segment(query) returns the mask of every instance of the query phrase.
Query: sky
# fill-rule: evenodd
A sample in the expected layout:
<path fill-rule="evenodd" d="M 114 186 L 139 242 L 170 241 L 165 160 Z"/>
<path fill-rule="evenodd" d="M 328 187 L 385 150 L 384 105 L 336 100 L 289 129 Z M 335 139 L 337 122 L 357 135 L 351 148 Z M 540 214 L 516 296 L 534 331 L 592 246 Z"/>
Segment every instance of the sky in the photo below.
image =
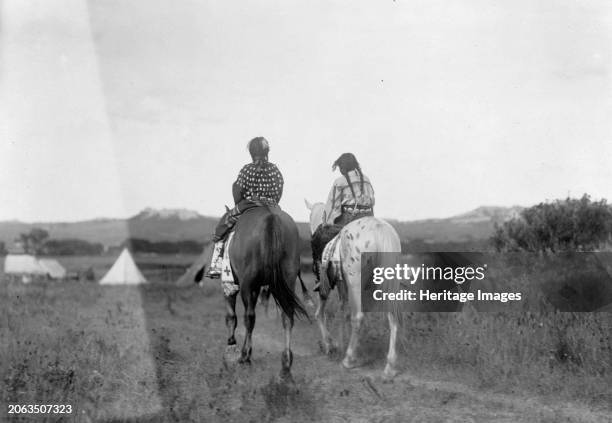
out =
<path fill-rule="evenodd" d="M 330 166 L 342 152 L 354 152 L 375 187 L 377 216 L 406 220 L 453 216 L 483 205 L 529 205 L 570 195 L 612 199 L 612 3 L 606 1 L 528 0 L 508 1 L 468 0 L 452 2 L 434 0 L 358 1 L 288 1 L 226 2 L 151 0 L 0 0 L 0 220 L 63 221 L 132 216 L 146 207 L 192 209 L 206 215 L 219 216 L 232 201 L 231 186 L 240 168 L 250 160 L 245 144 L 254 136 L 265 136 L 271 144 L 270 159 L 284 172 L 285 188 L 281 206 L 297 220 L 308 220 L 303 200 L 323 201 L 337 175 Z"/>

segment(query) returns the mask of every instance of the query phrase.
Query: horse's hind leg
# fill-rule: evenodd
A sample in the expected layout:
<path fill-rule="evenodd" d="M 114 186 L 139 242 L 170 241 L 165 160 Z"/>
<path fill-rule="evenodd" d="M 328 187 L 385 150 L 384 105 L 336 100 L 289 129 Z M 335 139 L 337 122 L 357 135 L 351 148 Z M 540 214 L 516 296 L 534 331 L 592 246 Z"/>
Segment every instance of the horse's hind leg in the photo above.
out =
<path fill-rule="evenodd" d="M 251 360 L 252 346 L 252 334 L 255 324 L 256 317 L 255 312 L 255 308 L 257 301 L 259 290 L 253 290 L 249 292 L 246 288 L 242 291 L 242 298 L 245 309 L 244 324 L 245 322 L 246 333 L 241 353 L 240 363 L 250 364 Z"/>
<path fill-rule="evenodd" d="M 345 356 L 342 363 L 345 368 L 352 368 L 357 367 L 358 364 L 356 358 L 356 351 L 358 343 L 359 332 L 364 315 L 359 308 L 359 309 L 351 312 L 351 334 L 348 347 L 347 348 Z"/>
<path fill-rule="evenodd" d="M 235 310 L 237 293 L 230 296 L 225 296 L 226 304 L 226 326 L 228 330 L 229 336 L 227 342 L 227 346 L 232 346 L 236 344 L 235 334 L 235 330 L 237 325 L 237 318 Z"/>
<path fill-rule="evenodd" d="M 336 347 L 335 346 L 327 328 L 327 318 L 325 314 L 325 308 L 327 300 L 327 297 L 319 294 L 319 305 L 315 313 L 315 317 L 317 321 L 321 332 L 322 340 L 322 349 L 325 354 L 332 354 Z"/>
<path fill-rule="evenodd" d="M 353 279 L 344 279 L 347 281 L 348 299 L 350 310 L 351 332 L 349 343 L 342 363 L 345 368 L 353 368 L 358 366 L 358 363 L 356 359 L 356 353 L 358 342 L 359 332 L 364 315 L 361 309 L 360 274 L 355 275 L 357 276 L 352 276 Z"/>
<path fill-rule="evenodd" d="M 397 316 L 392 313 L 387 313 L 390 329 L 389 350 L 387 356 L 387 363 L 384 370 L 383 376 L 387 379 L 392 379 L 397 375 L 398 371 L 396 366 L 397 364 L 397 359 L 396 346 L 398 326 L 398 321 Z"/>
<path fill-rule="evenodd" d="M 293 355 L 291 349 L 291 340 L 292 330 L 294 323 L 294 319 L 293 315 L 288 316 L 284 313 L 282 315 L 282 321 L 285 337 L 285 348 L 282 354 L 281 361 L 282 365 L 281 374 L 281 378 L 287 380 L 291 380 L 291 368 L 293 359 Z"/>

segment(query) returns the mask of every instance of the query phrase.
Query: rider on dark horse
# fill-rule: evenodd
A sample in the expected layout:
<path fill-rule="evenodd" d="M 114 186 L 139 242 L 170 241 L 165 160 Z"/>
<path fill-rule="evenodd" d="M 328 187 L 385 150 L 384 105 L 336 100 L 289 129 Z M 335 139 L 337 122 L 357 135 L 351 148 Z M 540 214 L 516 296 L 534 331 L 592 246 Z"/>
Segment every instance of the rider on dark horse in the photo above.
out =
<path fill-rule="evenodd" d="M 213 278 L 219 278 L 221 274 L 221 259 L 226 236 L 237 222 L 241 214 L 250 209 L 260 206 L 277 206 L 283 192 L 283 177 L 276 165 L 268 161 L 269 143 L 264 137 L 256 137 L 249 142 L 247 146 L 252 159 L 251 163 L 246 164 L 240 171 L 237 180 L 233 183 L 232 190 L 235 206 L 224 214 L 216 228 L 213 239 L 215 243 L 209 271 L 206 277 Z"/>
<path fill-rule="evenodd" d="M 327 243 L 333 239 L 345 225 L 357 219 L 367 216 L 373 216 L 373 209 L 375 202 L 374 190 L 368 177 L 364 175 L 356 158 L 352 153 L 344 153 L 333 163 L 332 170 L 338 168 L 342 176 L 335 180 L 328 197 L 323 218 L 323 224 L 319 226 L 312 236 L 313 263 L 315 267 L 315 274 L 319 280 L 318 264 L 322 257 L 323 251 Z"/>

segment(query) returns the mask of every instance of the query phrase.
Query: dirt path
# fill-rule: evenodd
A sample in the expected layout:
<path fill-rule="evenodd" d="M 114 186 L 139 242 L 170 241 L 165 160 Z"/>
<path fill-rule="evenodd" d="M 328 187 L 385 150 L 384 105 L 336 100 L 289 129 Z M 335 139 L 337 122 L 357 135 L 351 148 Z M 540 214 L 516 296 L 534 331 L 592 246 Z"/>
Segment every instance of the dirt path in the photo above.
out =
<path fill-rule="evenodd" d="M 294 332 L 294 359 L 293 374 L 296 386 L 279 383 L 276 376 L 280 368 L 280 354 L 283 348 L 282 326 L 274 308 L 267 317 L 259 307 L 254 337 L 253 362 L 251 366 L 222 363 L 224 348 L 221 340 L 226 339 L 222 310 L 215 306 L 203 319 L 206 323 L 206 335 L 204 341 L 208 346 L 201 370 L 205 375 L 208 388 L 206 394 L 211 396 L 209 417 L 221 421 L 279 421 L 374 422 L 611 422 L 612 418 L 609 414 L 574 404 L 547 404 L 525 397 L 494 394 L 476 390 L 461 383 L 430 379 L 403 372 L 391 383 L 384 382 L 381 377 L 384 361 L 384 352 L 375 357 L 368 357 L 371 362 L 358 369 L 345 371 L 340 364 L 341 356 L 326 357 L 320 352 L 318 344 L 319 335 L 316 324 L 298 323 Z M 242 341 L 244 333 L 240 310 L 238 342 Z"/>

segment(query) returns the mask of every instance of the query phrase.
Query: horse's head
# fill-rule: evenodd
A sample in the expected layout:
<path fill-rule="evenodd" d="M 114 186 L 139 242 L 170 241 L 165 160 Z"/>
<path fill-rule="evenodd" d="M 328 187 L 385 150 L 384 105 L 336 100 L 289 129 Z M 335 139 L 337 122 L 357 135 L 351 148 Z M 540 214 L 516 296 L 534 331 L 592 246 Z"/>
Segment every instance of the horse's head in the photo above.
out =
<path fill-rule="evenodd" d="M 311 234 L 313 234 L 319 225 L 320 226 L 324 222 L 325 204 L 323 203 L 316 203 L 312 204 L 312 203 L 305 199 L 306 206 L 310 211 L 309 223 L 310 225 Z"/>

